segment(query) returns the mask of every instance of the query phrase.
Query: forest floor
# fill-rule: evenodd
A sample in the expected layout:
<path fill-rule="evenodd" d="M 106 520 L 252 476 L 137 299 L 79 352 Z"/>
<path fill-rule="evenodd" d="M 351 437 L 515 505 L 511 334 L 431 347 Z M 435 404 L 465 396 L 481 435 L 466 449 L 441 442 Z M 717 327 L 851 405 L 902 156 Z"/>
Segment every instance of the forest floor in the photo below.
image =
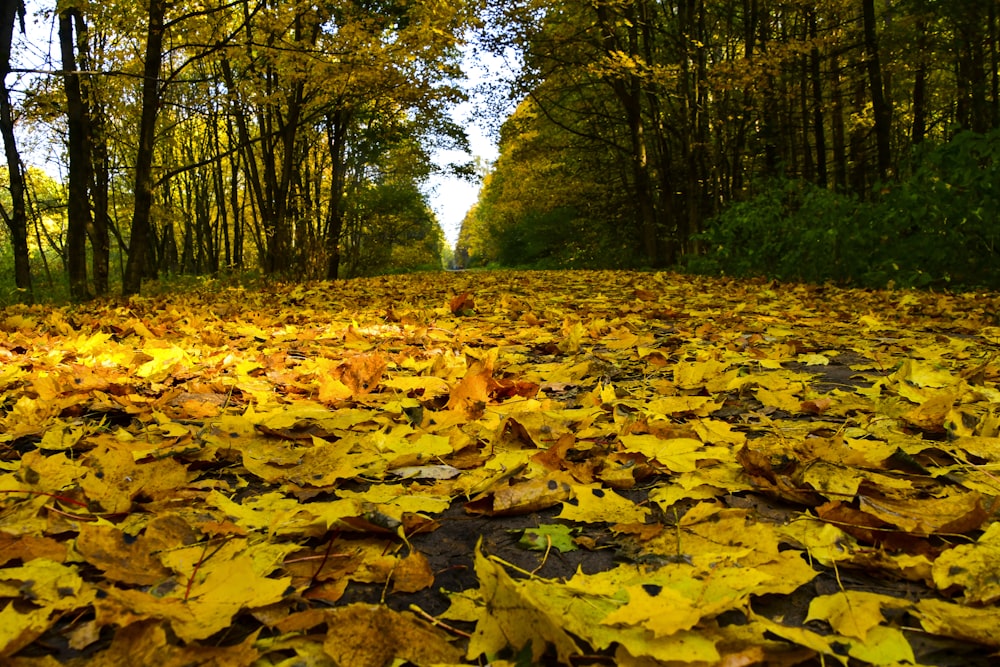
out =
<path fill-rule="evenodd" d="M 0 663 L 14 667 L 69 665 L 532 665 L 988 665 L 1000 651 L 1000 320 L 1000 295 L 857 290 L 643 272 L 445 272 L 249 290 L 208 284 L 185 293 L 64 307 L 9 307 L 0 319 Z"/>

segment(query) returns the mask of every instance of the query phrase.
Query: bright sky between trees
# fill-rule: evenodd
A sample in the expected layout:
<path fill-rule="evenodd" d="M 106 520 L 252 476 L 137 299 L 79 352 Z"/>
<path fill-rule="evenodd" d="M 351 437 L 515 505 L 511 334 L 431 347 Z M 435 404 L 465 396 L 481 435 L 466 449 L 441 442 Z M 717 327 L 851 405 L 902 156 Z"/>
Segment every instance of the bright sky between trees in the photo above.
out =
<path fill-rule="evenodd" d="M 488 104 L 482 91 L 483 87 L 500 79 L 509 79 L 511 71 L 520 66 L 519 58 L 514 54 L 509 54 L 507 59 L 477 51 L 471 44 L 463 48 L 462 68 L 467 77 L 465 88 L 469 95 L 469 101 L 459 105 L 452 111 L 452 119 L 466 129 L 469 139 L 471 156 L 459 151 L 435 151 L 434 156 L 435 162 L 442 167 L 452 163 L 460 164 L 479 157 L 487 164 L 493 163 L 498 156 L 497 138 L 484 118 L 490 113 L 502 113 L 506 115 L 513 111 L 513 102 L 508 109 L 487 108 Z M 465 215 L 476 204 L 481 183 L 451 176 L 433 176 L 430 182 L 429 199 L 449 243 L 453 248 L 456 244 Z"/>
<path fill-rule="evenodd" d="M 437 175 L 431 178 L 429 192 L 430 203 L 436 214 L 449 244 L 454 247 L 457 241 L 464 217 L 477 200 L 481 182 L 463 179 L 455 176 Z M 470 105 L 466 104 L 456 109 L 455 119 L 464 126 L 469 136 L 472 158 L 480 157 L 488 163 L 493 162 L 498 154 L 495 142 L 473 115 Z M 436 151 L 434 160 L 440 165 L 465 162 L 470 158 L 462 151 Z"/>

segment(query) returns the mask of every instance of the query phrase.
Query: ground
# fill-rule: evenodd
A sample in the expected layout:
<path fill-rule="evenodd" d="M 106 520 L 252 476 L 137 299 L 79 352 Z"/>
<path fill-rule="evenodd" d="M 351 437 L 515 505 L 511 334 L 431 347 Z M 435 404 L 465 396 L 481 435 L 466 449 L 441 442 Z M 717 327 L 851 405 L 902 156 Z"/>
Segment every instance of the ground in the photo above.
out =
<path fill-rule="evenodd" d="M 0 537 L 0 657 L 9 665 L 99 664 L 339 665 L 426 664 L 988 664 L 1000 646 L 1000 568 L 997 512 L 1000 417 L 998 295 L 882 291 L 610 271 L 427 274 L 247 290 L 209 282 L 185 292 L 62 308 L 14 307 L 0 314 Z"/>

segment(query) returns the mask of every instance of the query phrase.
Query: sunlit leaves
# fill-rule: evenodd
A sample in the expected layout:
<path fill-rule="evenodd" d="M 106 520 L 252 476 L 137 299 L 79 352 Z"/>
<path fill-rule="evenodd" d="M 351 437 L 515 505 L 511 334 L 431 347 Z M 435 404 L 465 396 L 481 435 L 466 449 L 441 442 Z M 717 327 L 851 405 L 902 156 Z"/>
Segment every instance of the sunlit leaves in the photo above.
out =
<path fill-rule="evenodd" d="M 20 307 L 0 318 L 0 378 L 0 655 L 33 662 L 19 651 L 71 633 L 72 648 L 100 660 L 149 645 L 195 659 L 280 660 L 283 651 L 359 665 L 389 655 L 414 661 L 482 661 L 507 651 L 544 661 L 602 651 L 622 663 L 778 661 L 781 654 L 886 664 L 917 660 L 916 624 L 939 639 L 995 647 L 996 557 L 997 366 L 989 351 L 1000 335 L 976 297 L 864 292 L 619 272 L 580 273 L 462 273 L 273 287 L 265 293 L 196 290 L 176 302 L 165 297 L 44 312 Z M 444 622 L 465 621 L 458 633 L 392 609 L 421 595 L 439 595 Z M 476 521 L 484 541 L 445 555 L 432 551 L 441 530 Z M 368 586 L 385 605 L 354 605 L 353 587 Z M 469 573 L 469 584 L 447 589 L 451 570 Z M 880 582 L 877 592 L 848 575 L 859 570 Z M 580 564 L 553 577 L 545 573 L 564 560 Z M 30 316 L 38 327 L 30 339 L 22 325 Z M 87 619 L 67 631 L 64 618 Z M 522 521 L 513 535 L 507 517 Z"/>

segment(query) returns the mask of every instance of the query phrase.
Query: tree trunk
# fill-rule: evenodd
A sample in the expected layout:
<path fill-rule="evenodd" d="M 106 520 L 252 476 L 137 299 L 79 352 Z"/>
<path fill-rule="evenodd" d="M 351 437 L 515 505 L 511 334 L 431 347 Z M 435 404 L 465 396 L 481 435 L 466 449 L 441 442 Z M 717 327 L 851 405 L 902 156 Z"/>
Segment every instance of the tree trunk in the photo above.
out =
<path fill-rule="evenodd" d="M 71 299 L 81 302 L 90 298 L 87 273 L 87 231 L 92 225 L 88 188 L 91 182 L 90 149 L 90 134 L 87 110 L 84 100 L 75 55 L 74 25 L 78 17 L 78 9 L 66 9 L 59 14 L 59 36 L 63 66 L 67 112 L 69 169 L 67 215 L 68 219 L 65 251 Z"/>
<path fill-rule="evenodd" d="M 812 46 L 810 54 L 810 75 L 812 90 L 813 131 L 816 154 L 816 181 L 819 186 L 825 188 L 828 182 L 827 161 L 827 150 L 823 108 L 823 103 L 820 54 L 817 42 L 818 38 L 817 18 L 815 8 L 811 8 L 807 15 L 809 36 L 812 41 Z"/>
<path fill-rule="evenodd" d="M 693 141 L 688 151 L 688 181 L 687 224 L 682 242 L 687 246 L 688 240 L 699 233 L 704 212 L 708 207 L 706 202 L 710 175 L 708 166 L 710 108 L 709 103 L 706 42 L 709 38 L 707 34 L 704 0 L 689 0 L 688 14 L 691 39 L 687 40 L 688 47 L 695 49 L 691 59 L 695 65 L 691 89 L 689 118 L 693 132 Z M 669 263 L 673 263 L 676 258 L 668 258 Z"/>
<path fill-rule="evenodd" d="M 998 42 L 1000 38 L 998 34 L 998 4 L 994 2 L 989 4 L 988 17 L 988 41 L 989 51 L 991 99 L 990 108 L 990 126 L 994 129 L 1000 127 L 1000 52 L 998 52 Z"/>
<path fill-rule="evenodd" d="M 845 192 L 847 188 L 847 174 L 846 135 L 844 111 L 844 103 L 839 59 L 834 55 L 831 59 L 832 80 L 831 87 L 831 114 L 832 150 L 834 177 L 834 183 L 838 192 Z"/>
<path fill-rule="evenodd" d="M 92 211 L 87 229 L 87 233 L 91 246 L 91 263 L 95 295 L 106 295 L 109 289 L 110 255 L 110 238 L 109 231 L 111 226 L 109 190 L 110 186 L 109 161 L 104 108 L 99 102 L 93 78 L 79 78 L 89 150 L 87 169 L 90 175 L 88 186 Z M 84 17 L 79 11 L 74 11 L 74 18 L 79 68 L 86 70 L 97 70 L 90 49 L 89 33 Z"/>
<path fill-rule="evenodd" d="M 659 223 L 665 226 L 665 241 L 657 253 L 664 257 L 677 257 L 681 251 L 679 236 L 679 229 L 672 200 L 675 189 L 672 184 L 671 149 L 663 122 L 664 117 L 660 97 L 660 92 L 651 86 L 647 86 L 645 96 L 649 112 L 652 137 L 653 154 L 651 171 L 655 176 L 655 182 L 660 190 L 657 198 Z M 642 33 L 643 56 L 647 63 L 655 63 L 653 25 L 655 8 L 648 1 L 639 4 L 639 22 Z"/>
<path fill-rule="evenodd" d="M 155 129 L 160 99 L 159 78 L 163 54 L 162 49 L 166 0 L 150 0 L 148 11 L 148 30 L 144 64 L 144 74 L 138 148 L 136 160 L 134 195 L 134 209 L 128 259 L 123 282 L 123 295 L 137 294 L 140 290 L 152 234 L 151 223 L 152 195 L 152 166 L 154 153 Z"/>
<path fill-rule="evenodd" d="M 979 133 L 985 132 L 990 124 L 990 111 L 986 100 L 987 80 L 985 64 L 985 33 L 983 25 L 989 20 L 985 5 L 981 2 L 970 2 L 959 18 L 958 32 L 960 38 L 956 47 L 958 54 L 958 72 L 960 88 L 966 93 L 960 97 L 959 121 L 963 128 Z"/>
<path fill-rule="evenodd" d="M 877 167 L 879 179 L 884 182 L 889 176 L 891 171 L 891 126 L 892 112 L 891 103 L 885 96 L 876 29 L 874 0 L 863 0 L 863 26 L 866 61 L 874 118 L 874 127 L 877 155 Z"/>
<path fill-rule="evenodd" d="M 809 69 L 810 67 L 808 57 L 804 56 L 796 59 L 801 68 L 799 79 L 799 107 L 801 119 L 801 148 L 803 159 L 802 178 L 811 182 L 815 180 L 815 168 L 813 152 L 813 148 L 810 143 L 811 101 Z"/>
<path fill-rule="evenodd" d="M 765 75 L 766 82 L 758 132 L 758 139 L 763 146 L 764 152 L 764 177 L 772 177 L 777 175 L 779 156 L 776 140 L 776 133 L 775 128 L 779 114 L 777 101 L 778 95 L 776 77 L 770 72 Z M 770 18 L 765 11 L 763 16 L 759 16 L 758 33 L 761 54 L 767 53 L 771 36 Z"/>
<path fill-rule="evenodd" d="M 14 123 L 6 77 L 10 71 L 10 57 L 15 21 L 20 16 L 22 34 L 24 30 L 24 3 L 20 0 L 0 0 L 0 133 L 3 139 L 8 168 L 12 206 L 10 215 L 3 215 L 11 234 L 15 268 L 15 283 L 21 301 L 28 303 L 34 301 L 30 268 L 30 259 L 27 241 L 27 213 L 24 174 L 14 132 Z"/>
<path fill-rule="evenodd" d="M 341 255 L 340 250 L 340 240 L 343 229 L 343 199 L 347 168 L 345 163 L 347 130 L 349 126 L 351 114 L 344 110 L 338 110 L 326 116 L 326 128 L 329 153 L 332 161 L 330 183 L 330 196 L 324 233 L 327 255 L 326 280 L 335 280 L 339 277 Z"/>
<path fill-rule="evenodd" d="M 849 137 L 851 170 L 850 179 L 851 190 L 861 199 L 869 199 L 869 192 L 868 157 L 866 149 L 867 131 L 862 124 L 855 124 Z M 864 79 L 859 76 L 855 83 L 853 106 L 859 114 L 865 108 L 866 86 Z"/>
<path fill-rule="evenodd" d="M 659 266 L 661 261 L 658 245 L 658 223 L 654 197 L 653 183 L 649 169 L 648 151 L 642 107 L 642 85 L 637 73 L 611 81 L 612 90 L 624 110 L 629 134 L 630 155 L 633 184 L 639 216 L 639 232 L 646 261 L 652 266 Z M 604 50 L 612 58 L 616 53 L 625 52 L 633 59 L 640 59 L 638 20 L 634 4 L 629 6 L 630 14 L 626 16 L 627 44 L 616 35 L 617 21 L 610 15 L 607 4 L 597 2 L 595 6 Z M 669 262 L 675 258 L 665 258 Z"/>

